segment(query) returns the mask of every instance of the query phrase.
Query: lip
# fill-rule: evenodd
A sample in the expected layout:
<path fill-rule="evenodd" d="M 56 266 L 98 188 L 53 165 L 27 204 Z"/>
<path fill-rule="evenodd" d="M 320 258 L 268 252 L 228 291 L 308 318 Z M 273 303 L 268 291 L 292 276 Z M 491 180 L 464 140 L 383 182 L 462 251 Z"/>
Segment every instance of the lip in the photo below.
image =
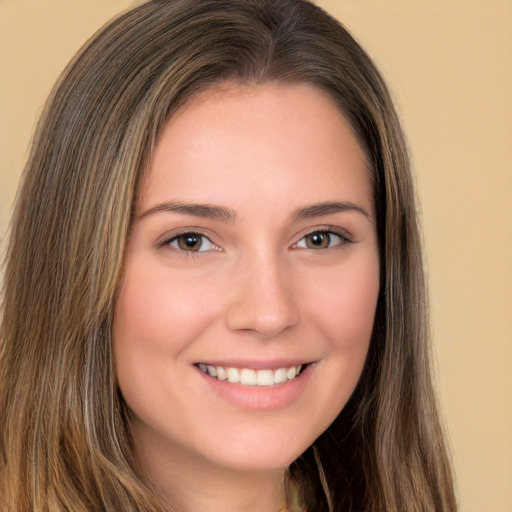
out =
<path fill-rule="evenodd" d="M 196 367 L 197 374 L 210 391 L 234 407 L 248 410 L 261 411 L 272 411 L 282 409 L 292 405 L 299 399 L 306 387 L 315 369 L 315 364 L 311 363 L 306 365 L 299 375 L 293 379 L 277 385 L 266 387 L 250 387 L 219 380 L 208 375 Z M 288 360 L 257 363 L 253 361 L 234 361 L 230 360 L 228 365 L 217 362 L 208 364 L 220 366 L 228 366 L 242 368 L 265 369 L 272 369 L 306 363 Z"/>

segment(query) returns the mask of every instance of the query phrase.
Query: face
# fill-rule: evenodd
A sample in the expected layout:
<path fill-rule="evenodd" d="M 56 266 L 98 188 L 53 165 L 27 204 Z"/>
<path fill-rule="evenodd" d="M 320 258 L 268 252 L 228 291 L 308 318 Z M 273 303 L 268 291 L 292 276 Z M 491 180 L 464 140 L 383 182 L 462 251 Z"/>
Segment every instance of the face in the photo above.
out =
<path fill-rule="evenodd" d="M 257 470 L 287 467 L 330 425 L 352 394 L 363 368 L 372 330 L 379 287 L 379 259 L 369 173 L 362 150 L 343 115 L 327 95 L 308 86 L 266 85 L 254 88 L 224 85 L 187 104 L 170 119 L 161 135 L 138 198 L 114 320 L 115 361 L 120 389 L 133 414 L 133 429 L 136 446 L 149 465 L 154 458 L 182 460 L 184 464 L 213 464 L 240 470 Z"/>

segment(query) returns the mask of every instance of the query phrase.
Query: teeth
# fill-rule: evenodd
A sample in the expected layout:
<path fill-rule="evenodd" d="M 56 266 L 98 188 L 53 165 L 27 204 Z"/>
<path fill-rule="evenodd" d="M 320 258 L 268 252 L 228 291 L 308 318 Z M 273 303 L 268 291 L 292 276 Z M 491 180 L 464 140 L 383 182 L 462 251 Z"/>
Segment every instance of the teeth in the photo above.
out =
<path fill-rule="evenodd" d="M 238 383 L 245 386 L 256 386 L 265 387 L 283 383 L 289 380 L 293 380 L 301 371 L 303 365 L 279 368 L 275 370 L 267 369 L 258 370 L 247 368 L 241 368 L 227 367 L 208 365 L 201 363 L 198 366 L 203 372 L 222 381 L 227 380 L 231 383 Z"/>
<path fill-rule="evenodd" d="M 240 372 L 240 383 L 244 385 L 256 385 L 257 383 L 257 374 L 255 370 L 249 369 L 242 369 Z"/>
<path fill-rule="evenodd" d="M 274 372 L 271 370 L 259 370 L 257 373 L 257 385 L 260 386 L 270 386 L 274 385 L 275 381 L 274 376 Z"/>
<path fill-rule="evenodd" d="M 288 379 L 290 380 L 294 378 L 297 374 L 297 372 L 296 367 L 293 366 L 287 369 L 287 374 L 286 374 Z"/>
<path fill-rule="evenodd" d="M 286 382 L 287 378 L 287 372 L 286 368 L 280 368 L 274 372 L 274 383 L 276 384 Z"/>
<path fill-rule="evenodd" d="M 227 378 L 229 382 L 234 383 L 238 383 L 240 380 L 240 373 L 238 369 L 236 368 L 228 368 L 227 371 Z"/>

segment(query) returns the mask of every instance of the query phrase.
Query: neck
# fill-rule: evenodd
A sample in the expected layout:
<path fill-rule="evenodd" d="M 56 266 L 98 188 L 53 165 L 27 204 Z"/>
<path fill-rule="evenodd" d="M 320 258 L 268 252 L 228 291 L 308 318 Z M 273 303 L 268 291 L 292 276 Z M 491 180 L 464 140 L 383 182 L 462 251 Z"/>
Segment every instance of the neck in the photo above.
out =
<path fill-rule="evenodd" d="M 153 450 L 151 446 L 138 444 L 137 458 L 143 471 L 160 494 L 171 510 L 178 512 L 255 512 L 280 512 L 282 505 L 282 485 L 285 468 L 258 470 L 242 470 L 224 467 L 209 460 L 173 449 L 169 451 Z"/>

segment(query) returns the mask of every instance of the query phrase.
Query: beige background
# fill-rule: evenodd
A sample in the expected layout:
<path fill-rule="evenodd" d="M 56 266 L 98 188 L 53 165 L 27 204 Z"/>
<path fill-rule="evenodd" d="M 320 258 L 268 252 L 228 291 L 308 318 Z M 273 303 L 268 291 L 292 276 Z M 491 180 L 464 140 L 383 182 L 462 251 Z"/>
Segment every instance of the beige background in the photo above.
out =
<path fill-rule="evenodd" d="M 512 512 L 512 42 L 512 1 L 500 0 L 318 0 L 319 4 L 338 17 L 353 33 L 374 58 L 391 84 L 408 133 L 416 169 L 419 193 L 422 204 L 431 287 L 435 346 L 440 394 L 453 450 L 462 512 Z M 70 57 L 92 33 L 110 17 L 136 3 L 132 0 L 0 0 L 0 233 L 4 236 L 18 179 L 36 118 L 54 81 Z"/>

